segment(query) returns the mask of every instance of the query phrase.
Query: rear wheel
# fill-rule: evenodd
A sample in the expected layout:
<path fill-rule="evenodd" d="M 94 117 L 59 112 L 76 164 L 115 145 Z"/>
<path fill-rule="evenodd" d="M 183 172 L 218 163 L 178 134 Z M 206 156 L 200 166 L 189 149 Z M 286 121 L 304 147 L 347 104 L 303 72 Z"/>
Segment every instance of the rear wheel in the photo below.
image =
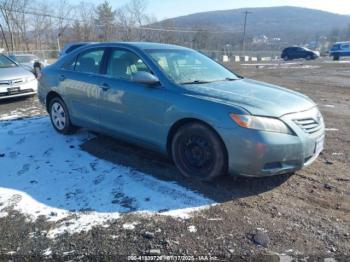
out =
<path fill-rule="evenodd" d="M 283 57 L 284 62 L 285 61 L 288 61 L 289 59 L 289 57 L 287 55 Z"/>
<path fill-rule="evenodd" d="M 65 104 L 61 98 L 57 97 L 54 97 L 49 103 L 49 112 L 51 120 L 51 122 L 56 131 L 63 134 L 70 134 L 76 131 L 76 127 L 72 125 L 67 108 Z"/>
<path fill-rule="evenodd" d="M 338 55 L 334 55 L 333 58 L 334 61 L 339 61 L 340 60 L 340 56 Z"/>
<path fill-rule="evenodd" d="M 207 181 L 219 176 L 226 174 L 227 170 L 227 160 L 225 148 L 222 142 L 216 133 L 211 129 L 205 125 L 200 123 L 190 123 L 180 128 L 173 137 L 171 148 L 172 156 L 176 166 L 183 175 L 189 177 L 193 177 Z"/>

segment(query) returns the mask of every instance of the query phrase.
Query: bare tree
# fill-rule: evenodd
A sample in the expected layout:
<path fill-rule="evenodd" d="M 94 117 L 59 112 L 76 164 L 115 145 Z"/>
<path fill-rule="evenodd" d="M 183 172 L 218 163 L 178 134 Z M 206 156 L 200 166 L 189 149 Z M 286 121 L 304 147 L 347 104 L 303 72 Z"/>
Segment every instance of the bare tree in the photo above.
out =
<path fill-rule="evenodd" d="M 10 44 L 11 51 L 13 51 L 15 47 L 15 43 L 13 31 L 12 27 L 13 23 L 11 17 L 12 19 L 12 14 L 14 7 L 15 1 L 11 0 L 1 0 L 0 3 L 0 9 L 4 23 L 6 24 L 8 35 L 9 33 L 10 39 Z"/>
<path fill-rule="evenodd" d="M 147 14 L 147 10 L 148 2 L 144 0 L 132 0 L 128 3 L 117 10 L 116 14 L 117 26 L 121 33 L 121 40 L 136 40 L 140 41 L 149 40 L 155 39 L 159 34 L 145 29 L 144 26 L 150 24 L 154 23 L 158 20 L 153 16 Z"/>
<path fill-rule="evenodd" d="M 12 2 L 14 3 L 13 9 L 10 13 L 10 17 L 13 23 L 13 24 L 12 28 L 15 33 L 16 37 L 14 39 L 16 49 L 25 50 L 29 51 L 29 41 L 27 38 L 27 32 L 28 16 L 27 16 L 25 11 L 28 4 L 28 0 L 17 0 Z"/>
<path fill-rule="evenodd" d="M 56 18 L 57 36 L 58 46 L 60 50 L 60 39 L 62 38 L 63 42 L 65 40 L 64 35 L 65 30 L 71 25 L 72 21 L 70 18 L 74 10 L 72 6 L 70 5 L 68 0 L 59 0 L 56 2 L 55 11 Z"/>
<path fill-rule="evenodd" d="M 74 17 L 77 19 L 73 22 L 72 29 L 72 40 L 77 41 L 92 41 L 97 39 L 96 37 L 95 22 L 94 24 L 95 14 L 95 7 L 93 4 L 84 2 L 80 2 L 76 7 L 75 5 L 75 12 Z"/>
<path fill-rule="evenodd" d="M 127 7 L 128 6 L 124 6 L 116 10 L 116 22 L 118 30 L 120 33 L 120 38 L 125 41 L 129 41 L 133 39 L 133 29 L 135 25 L 135 22 L 134 17 L 132 17 Z"/>
<path fill-rule="evenodd" d="M 126 5 L 126 10 L 129 14 L 130 19 L 131 18 L 134 27 L 142 27 L 148 19 L 147 15 L 146 14 L 147 2 L 144 0 L 131 0 L 129 4 Z M 143 31 L 144 30 L 138 30 L 137 35 L 138 41 L 142 41 L 144 36 Z"/>
<path fill-rule="evenodd" d="M 53 23 L 52 19 L 48 16 L 36 15 L 31 15 L 28 20 L 30 20 L 28 24 L 32 31 L 34 43 L 33 43 L 36 50 L 42 49 L 44 48 L 48 48 L 50 42 L 52 42 L 52 34 L 54 30 L 53 27 Z M 38 1 L 32 2 L 36 9 L 41 10 L 41 12 L 45 14 L 49 14 L 53 12 L 52 11 L 48 3 L 44 1 Z"/>

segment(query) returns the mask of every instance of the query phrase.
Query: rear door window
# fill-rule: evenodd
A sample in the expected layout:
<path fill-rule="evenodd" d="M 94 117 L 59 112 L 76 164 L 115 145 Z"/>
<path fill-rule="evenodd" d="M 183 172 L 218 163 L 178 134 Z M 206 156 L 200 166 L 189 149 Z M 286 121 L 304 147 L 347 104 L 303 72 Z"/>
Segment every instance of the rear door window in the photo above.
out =
<path fill-rule="evenodd" d="M 78 72 L 94 74 L 99 74 L 101 70 L 102 60 L 105 52 L 103 48 L 99 49 L 95 49 L 86 51 L 80 54 L 77 59 L 75 63 L 75 67 L 74 70 Z"/>

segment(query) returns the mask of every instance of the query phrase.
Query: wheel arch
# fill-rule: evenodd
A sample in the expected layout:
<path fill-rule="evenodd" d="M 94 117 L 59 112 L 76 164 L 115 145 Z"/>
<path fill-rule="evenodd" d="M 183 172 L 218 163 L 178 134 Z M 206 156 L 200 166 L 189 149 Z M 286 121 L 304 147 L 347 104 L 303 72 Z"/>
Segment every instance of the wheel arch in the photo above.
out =
<path fill-rule="evenodd" d="M 176 121 L 170 128 L 167 136 L 166 147 L 167 152 L 170 159 L 172 159 L 171 147 L 171 143 L 173 138 L 177 131 L 178 130 L 183 126 L 190 123 L 200 123 L 204 125 L 210 129 L 217 135 L 223 146 L 225 152 L 224 152 L 226 159 L 226 163 L 228 166 L 228 151 L 226 145 L 224 141 L 217 130 L 211 125 L 205 121 L 202 120 L 197 118 L 189 117 L 187 118 L 183 118 Z"/>
<path fill-rule="evenodd" d="M 46 96 L 46 100 L 45 104 L 47 112 L 49 112 L 49 106 L 50 102 L 53 98 L 58 97 L 63 100 L 61 96 L 56 92 L 54 91 L 50 91 Z"/>

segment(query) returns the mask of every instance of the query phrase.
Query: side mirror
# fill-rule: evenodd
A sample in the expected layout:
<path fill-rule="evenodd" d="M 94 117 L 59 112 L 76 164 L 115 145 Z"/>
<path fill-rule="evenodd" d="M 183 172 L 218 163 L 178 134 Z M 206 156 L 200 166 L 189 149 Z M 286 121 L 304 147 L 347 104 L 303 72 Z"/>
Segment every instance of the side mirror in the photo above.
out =
<path fill-rule="evenodd" d="M 150 85 L 155 85 L 155 84 L 159 83 L 159 79 L 155 76 L 148 72 L 140 71 L 138 71 L 132 75 L 132 81 L 139 83 Z"/>

